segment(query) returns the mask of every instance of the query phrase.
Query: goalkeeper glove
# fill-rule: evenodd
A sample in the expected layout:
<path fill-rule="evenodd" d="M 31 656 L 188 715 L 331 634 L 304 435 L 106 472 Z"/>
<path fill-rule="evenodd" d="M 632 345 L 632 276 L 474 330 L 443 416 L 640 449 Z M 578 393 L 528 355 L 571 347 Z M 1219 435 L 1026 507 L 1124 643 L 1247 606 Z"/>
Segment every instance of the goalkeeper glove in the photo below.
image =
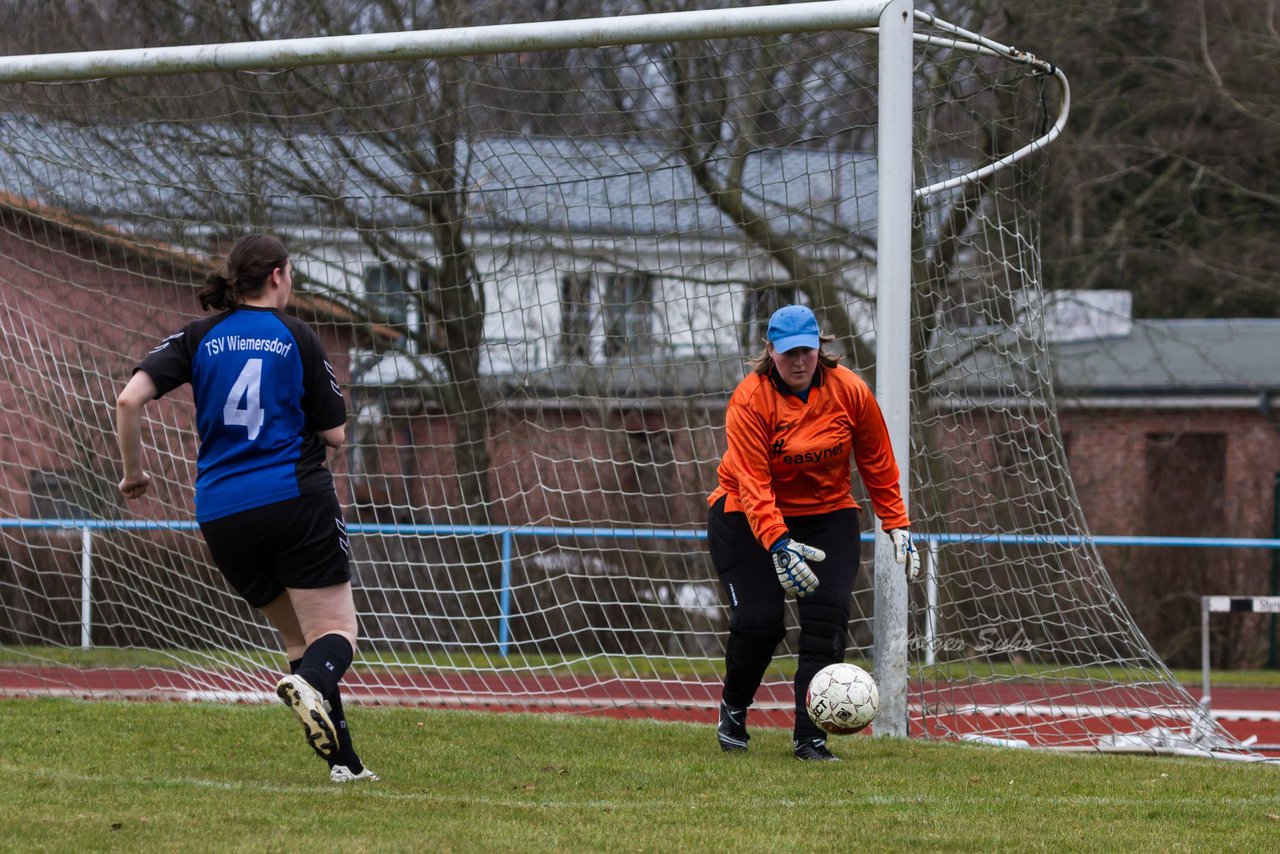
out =
<path fill-rule="evenodd" d="M 893 548 L 894 558 L 899 565 L 903 565 L 908 580 L 915 580 L 919 573 L 919 558 L 917 550 L 911 540 L 909 528 L 898 528 L 889 532 Z"/>
<path fill-rule="evenodd" d="M 817 588 L 819 583 L 817 577 L 809 566 L 806 560 L 819 561 L 824 560 L 826 555 L 823 551 L 795 541 L 784 535 L 770 550 L 779 582 L 788 598 L 804 597 Z"/>

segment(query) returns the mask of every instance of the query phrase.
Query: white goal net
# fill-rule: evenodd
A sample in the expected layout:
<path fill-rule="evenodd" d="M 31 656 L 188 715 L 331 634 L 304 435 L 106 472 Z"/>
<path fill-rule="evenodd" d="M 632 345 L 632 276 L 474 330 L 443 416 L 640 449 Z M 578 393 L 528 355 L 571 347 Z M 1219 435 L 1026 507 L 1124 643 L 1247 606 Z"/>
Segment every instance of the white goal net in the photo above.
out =
<path fill-rule="evenodd" d="M 625 39 L 607 21 L 482 27 L 365 39 L 346 60 L 315 40 L 189 49 L 148 64 L 105 54 L 101 67 L 63 57 L 0 59 L 0 249 L 0 691 L 103 696 L 268 697 L 283 662 L 270 628 L 222 583 L 191 520 L 195 438 L 188 390 L 149 406 L 143 436 L 153 495 L 127 507 L 115 494 L 114 397 L 144 353 L 199 311 L 194 289 L 240 233 L 266 229 L 285 239 L 297 271 L 293 310 L 321 332 L 349 400 L 349 447 L 332 461 L 350 525 L 363 644 L 345 688 L 354 701 L 634 714 L 711 721 L 728 618 L 702 539 L 728 395 L 762 345 L 762 324 L 779 304 L 811 304 L 853 369 L 877 379 L 878 263 L 890 251 L 880 227 L 878 8 L 904 3 L 817 3 L 718 11 L 720 30 L 690 13 L 625 18 Z M 1134 625 L 1090 542 L 1068 475 L 1047 365 L 1035 210 L 1043 153 L 1066 108 L 1065 78 L 1048 64 L 918 14 L 910 79 L 896 82 L 912 101 L 911 247 L 909 390 L 880 395 L 890 417 L 909 418 L 910 513 L 928 563 L 929 582 L 912 587 L 906 615 L 907 732 L 929 738 L 977 737 L 1050 746 L 1238 749 L 1175 682 Z M 787 637 L 766 679 L 753 720 L 787 722 L 794 637 Z M 850 628 L 849 658 L 873 661 L 871 527 Z M 319 31 L 300 20 L 277 22 L 283 32 Z"/>

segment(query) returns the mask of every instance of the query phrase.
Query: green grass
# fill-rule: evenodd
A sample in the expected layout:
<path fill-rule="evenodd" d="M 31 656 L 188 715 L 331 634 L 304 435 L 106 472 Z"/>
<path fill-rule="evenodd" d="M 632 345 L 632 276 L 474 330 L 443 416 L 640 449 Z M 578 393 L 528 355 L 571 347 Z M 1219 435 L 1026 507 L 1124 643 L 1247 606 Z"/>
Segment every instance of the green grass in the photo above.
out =
<path fill-rule="evenodd" d="M 553 675 L 594 675 L 602 672 L 626 674 L 638 678 L 718 678 L 723 666 L 722 658 L 699 658 L 628 656 L 577 656 L 513 654 L 486 660 L 466 653 L 385 651 L 374 650 L 363 653 L 356 665 L 367 670 L 392 670 L 405 667 L 441 670 L 510 669 Z M 0 646 L 0 665 L 34 666 L 61 665 L 80 667 L 152 667 L 171 668 L 185 664 L 204 668 L 221 664 L 236 669 L 256 664 L 276 671 L 286 663 L 283 654 L 252 649 L 232 651 L 211 648 L 202 650 L 95 647 L 90 649 L 50 646 Z"/>
<path fill-rule="evenodd" d="M 1068 754 L 858 737 L 836 740 L 840 764 L 806 764 L 791 759 L 788 732 L 759 728 L 747 755 L 722 755 L 708 726 L 539 715 L 505 715 L 357 706 L 350 711 L 361 752 L 383 781 L 338 787 L 327 782 L 324 766 L 310 754 L 292 717 L 280 706 L 32 700 L 0 700 L 0 849 L 30 851 L 170 850 L 335 851 L 593 851 L 1164 850 L 1273 850 L 1280 833 L 1280 767 L 1210 760 Z"/>

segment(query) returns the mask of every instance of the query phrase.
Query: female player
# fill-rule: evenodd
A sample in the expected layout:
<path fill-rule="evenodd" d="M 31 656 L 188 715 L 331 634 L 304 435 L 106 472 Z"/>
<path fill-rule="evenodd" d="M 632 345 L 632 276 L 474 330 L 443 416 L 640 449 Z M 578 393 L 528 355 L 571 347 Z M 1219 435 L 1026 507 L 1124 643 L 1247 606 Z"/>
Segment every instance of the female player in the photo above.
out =
<path fill-rule="evenodd" d="M 124 470 L 118 489 L 129 500 L 145 495 L 151 478 L 141 465 L 141 422 L 144 405 L 189 381 L 192 387 L 199 438 L 195 495 L 196 517 L 215 564 L 241 597 L 261 611 L 281 635 L 292 673 L 279 681 L 276 692 L 301 721 L 309 744 L 329 765 L 331 781 L 376 780 L 354 752 L 337 685 L 353 659 L 357 633 L 345 525 L 326 458 L 326 448 L 339 448 L 345 439 L 346 406 L 318 336 L 304 322 L 283 313 L 292 289 L 292 267 L 284 245 L 272 236 L 256 234 L 242 237 L 229 253 L 225 272 L 211 273 L 198 295 L 203 309 L 219 313 L 194 321 L 159 344 L 140 363 L 117 399 L 117 435 Z"/>
<path fill-rule="evenodd" d="M 881 412 L 866 383 L 824 351 L 815 315 L 806 307 L 794 304 L 777 310 L 770 319 L 765 350 L 731 396 L 726 413 L 727 450 L 717 470 L 719 485 L 709 496 L 709 554 L 732 606 L 717 734 L 724 752 L 747 750 L 746 715 L 777 645 L 785 636 L 784 599 L 796 598 L 800 630 L 795 692 L 794 756 L 803 760 L 839 761 L 827 748 L 825 735 L 808 716 L 805 700 L 809 682 L 820 668 L 844 659 L 852 590 L 860 556 L 859 507 L 852 497 L 850 463 L 854 462 L 876 513 L 893 540 L 896 559 L 914 579 L 918 565 L 899 484 L 899 473 Z"/>

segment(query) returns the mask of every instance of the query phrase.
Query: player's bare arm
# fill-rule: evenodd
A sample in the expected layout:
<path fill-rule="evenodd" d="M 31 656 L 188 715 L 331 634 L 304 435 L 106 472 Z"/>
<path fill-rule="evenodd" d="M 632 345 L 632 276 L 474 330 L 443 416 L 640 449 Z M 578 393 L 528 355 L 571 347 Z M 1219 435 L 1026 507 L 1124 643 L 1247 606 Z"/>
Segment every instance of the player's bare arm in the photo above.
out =
<path fill-rule="evenodd" d="M 144 495 L 149 487 L 150 477 L 141 465 L 141 427 L 142 411 L 146 404 L 156 396 L 157 388 L 151 376 L 143 371 L 137 371 L 118 396 L 116 407 L 116 428 L 118 445 L 120 450 L 123 474 L 118 486 L 120 492 L 126 499 L 135 499 Z"/>
<path fill-rule="evenodd" d="M 345 424 L 332 428 L 316 432 L 317 436 L 327 447 L 335 449 L 341 448 L 345 441 Z"/>

